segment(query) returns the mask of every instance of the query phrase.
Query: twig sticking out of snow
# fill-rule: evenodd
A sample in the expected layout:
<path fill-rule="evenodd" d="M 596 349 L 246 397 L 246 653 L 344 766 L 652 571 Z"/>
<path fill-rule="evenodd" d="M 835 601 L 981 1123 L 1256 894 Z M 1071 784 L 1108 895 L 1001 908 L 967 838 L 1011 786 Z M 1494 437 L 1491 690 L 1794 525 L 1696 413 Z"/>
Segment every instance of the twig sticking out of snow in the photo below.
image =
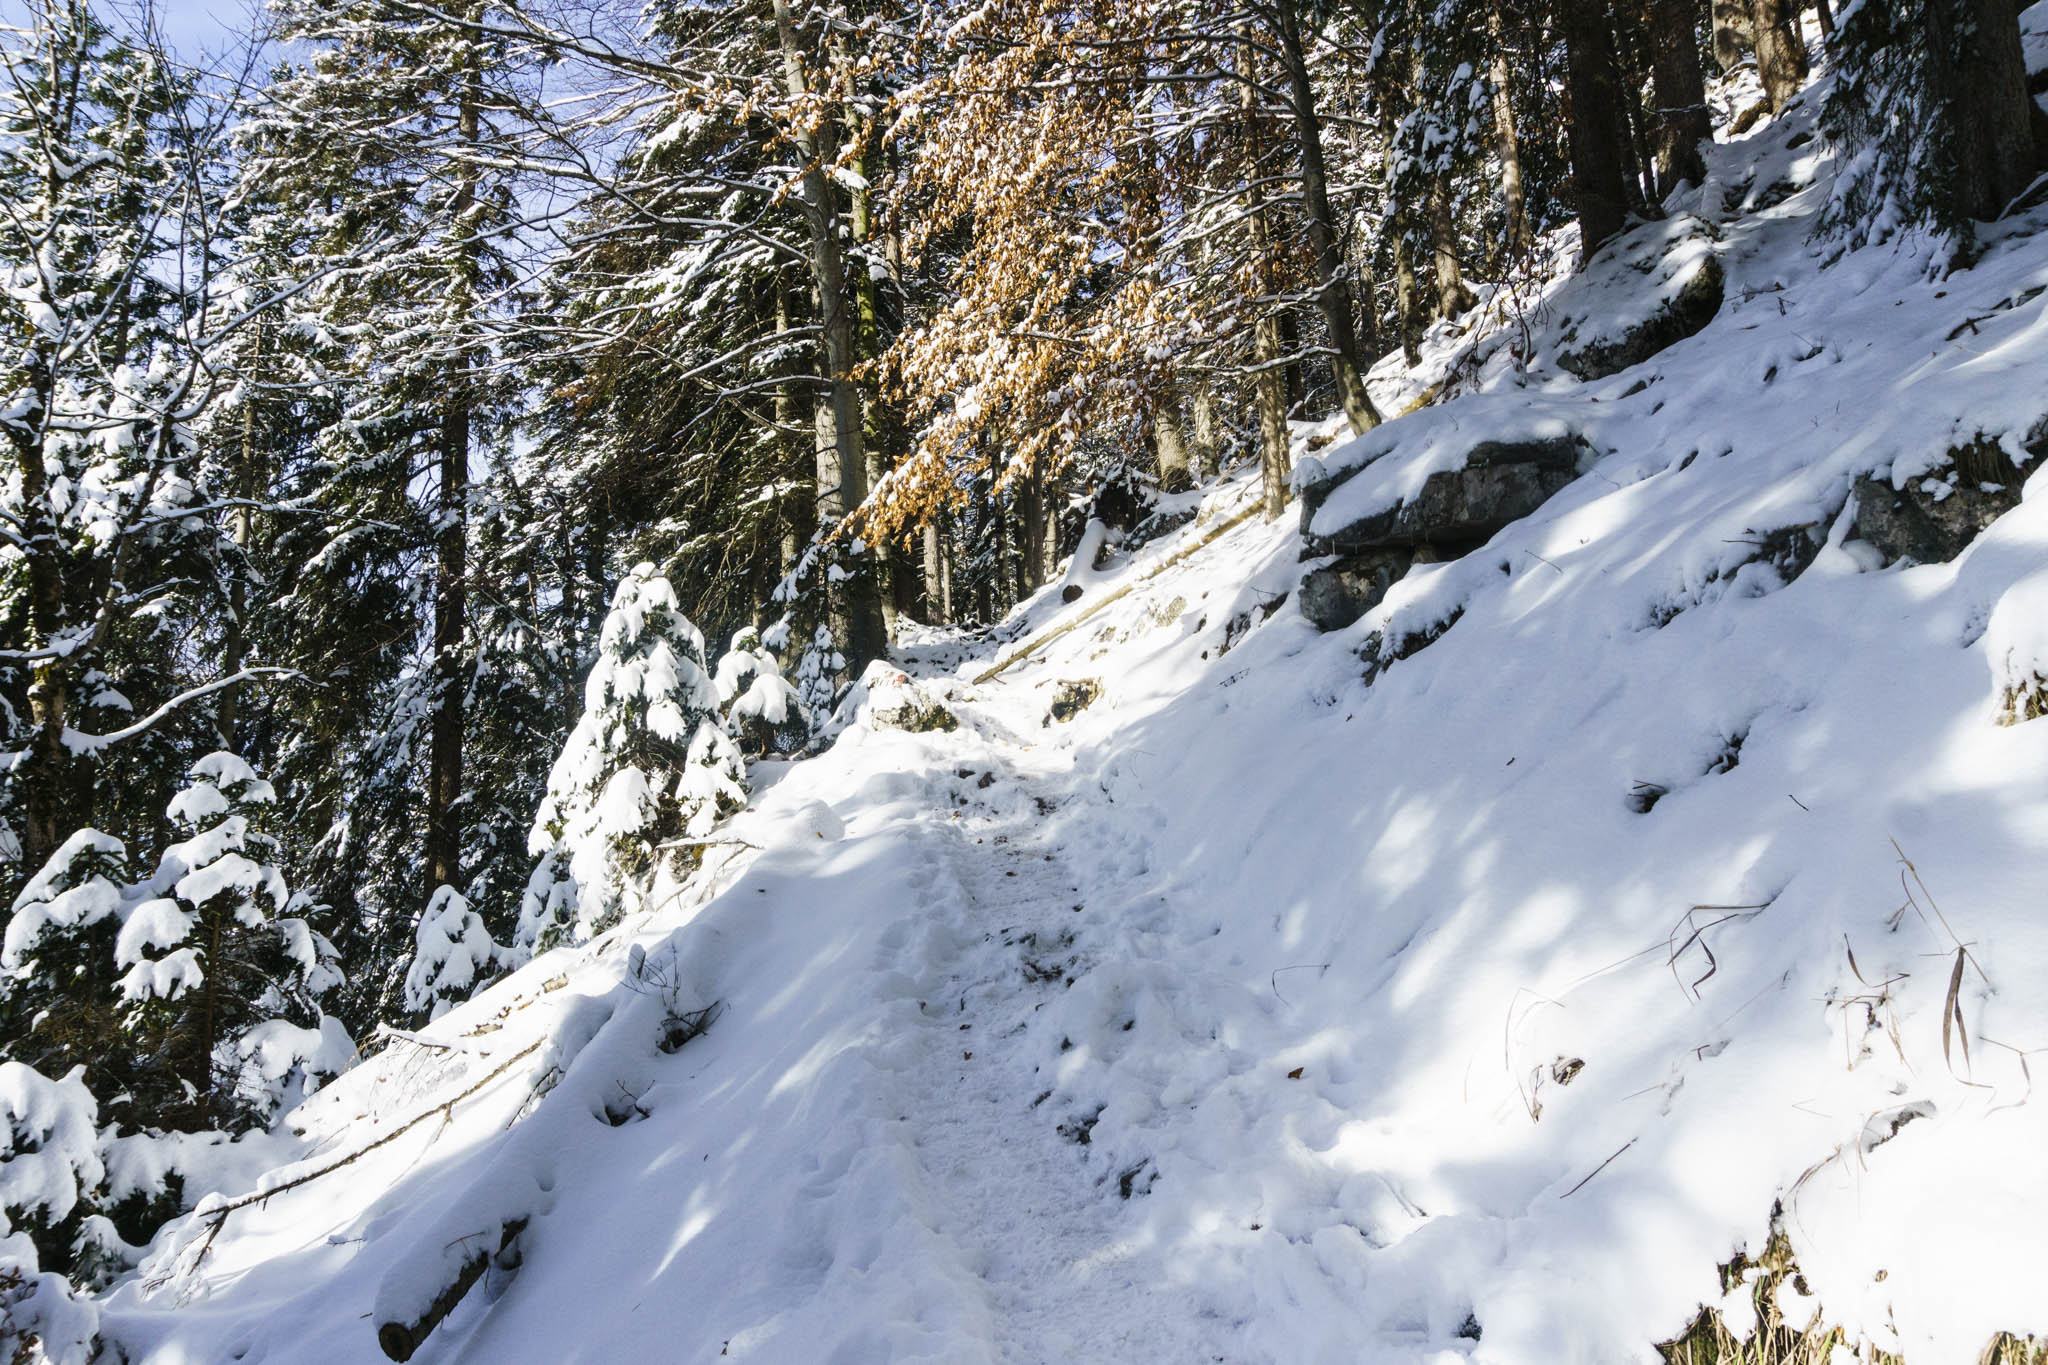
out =
<path fill-rule="evenodd" d="M 1634 1145 L 1638 1139 L 1631 1138 L 1571 1188 L 1559 1196 L 1560 1199 L 1568 1198 L 1582 1188 L 1616 1159 Z"/>

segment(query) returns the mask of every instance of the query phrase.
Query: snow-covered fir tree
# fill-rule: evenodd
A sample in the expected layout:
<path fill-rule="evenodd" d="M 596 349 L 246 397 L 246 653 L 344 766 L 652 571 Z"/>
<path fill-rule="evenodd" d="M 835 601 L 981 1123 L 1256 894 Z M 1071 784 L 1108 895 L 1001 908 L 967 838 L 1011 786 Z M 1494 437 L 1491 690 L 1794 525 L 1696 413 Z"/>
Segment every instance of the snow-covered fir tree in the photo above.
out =
<path fill-rule="evenodd" d="M 118 1035 L 115 944 L 128 903 L 128 854 L 122 841 L 88 827 L 71 834 L 16 896 L 0 944 L 0 1001 L 7 1027 L 0 1031 L 0 1049 L 47 1075 L 62 1075 L 90 1062 L 101 1073 L 109 1038 Z M 123 1067 L 102 1079 L 119 1087 L 139 1079 L 131 1068 Z"/>
<path fill-rule="evenodd" d="M 798 658 L 794 686 L 802 709 L 812 718 L 829 717 L 841 692 L 836 681 L 847 662 L 838 649 L 829 626 L 820 624 L 814 630 Z M 786 630 L 772 632 L 771 639 L 787 635 Z"/>
<path fill-rule="evenodd" d="M 139 1111 L 155 1124 L 196 1129 L 269 1121 L 276 1105 L 346 1064 L 350 1049 L 319 1003 L 342 979 L 333 945 L 296 910 L 280 866 L 281 848 L 258 824 L 276 804 L 276 791 L 237 755 L 216 751 L 192 765 L 189 785 L 171 801 L 166 819 L 185 837 L 167 847 L 154 874 L 137 888 L 114 947 L 128 1035 L 153 1083 L 136 1098 Z"/>
<path fill-rule="evenodd" d="M 540 859 L 522 909 L 516 945 L 525 956 L 550 946 L 566 934 L 586 938 L 641 906 L 643 894 L 667 841 L 706 837 L 718 820 L 745 805 L 744 764 L 722 717 L 718 693 L 705 665 L 703 635 L 679 610 L 671 583 L 649 563 L 640 563 L 619 584 L 601 634 L 596 659 L 586 682 L 583 712 L 554 766 L 532 830 L 531 850 Z"/>
<path fill-rule="evenodd" d="M 764 646 L 760 632 L 749 625 L 734 633 L 728 651 L 719 659 L 713 680 L 727 723 L 746 753 L 795 753 L 809 738 L 810 722 L 796 688 L 783 676 L 778 659 Z"/>
<path fill-rule="evenodd" d="M 18 1060 L 0 1061 L 0 1346 L 9 1360 L 77 1365 L 91 1358 L 100 1319 L 96 1305 L 80 1296 L 67 1274 L 78 1264 L 81 1238 L 95 1209 L 106 1172 L 100 1143 L 98 1105 L 76 1067 L 54 1080 Z"/>
<path fill-rule="evenodd" d="M 435 1019 L 494 977 L 506 959 L 505 951 L 493 941 L 481 917 L 453 887 L 444 885 L 434 892 L 416 927 L 414 951 L 403 977 L 403 1007 L 411 1016 L 428 1020 Z"/>

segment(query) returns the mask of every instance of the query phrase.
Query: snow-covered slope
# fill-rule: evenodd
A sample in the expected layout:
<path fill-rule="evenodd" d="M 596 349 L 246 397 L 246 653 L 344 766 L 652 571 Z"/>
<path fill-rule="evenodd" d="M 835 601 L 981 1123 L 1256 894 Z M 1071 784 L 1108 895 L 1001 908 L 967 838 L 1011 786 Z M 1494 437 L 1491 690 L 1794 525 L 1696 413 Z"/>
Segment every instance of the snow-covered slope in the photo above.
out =
<path fill-rule="evenodd" d="M 1816 1314 L 1916 1364 L 1971 1361 L 1996 1331 L 2048 1333 L 2048 1096 L 2034 1096 L 2026 1053 L 2048 1047 L 2048 722 L 1999 723 L 2048 665 L 2048 487 L 2042 481 L 1952 563 L 1884 568 L 1852 536 L 1856 476 L 1939 484 L 1945 452 L 1984 436 L 2017 458 L 2048 407 L 2048 238 L 2041 213 L 2009 224 L 1974 269 L 1934 282 L 1912 253 L 1874 250 L 1829 265 L 1807 235 L 1827 170 L 1798 111 L 1719 151 L 1700 219 L 1727 284 L 1714 322 L 1640 366 L 1585 384 L 1556 369 L 1562 317 L 1582 339 L 1598 311 L 1562 293 L 1531 320 L 1528 368 L 1492 344 L 1463 368 L 1462 395 L 1348 446 L 1308 430 L 1321 470 L 1362 467 L 1329 504 L 1358 514 L 1411 494 L 1477 439 L 1539 418 L 1584 434 L 1598 458 L 1548 504 L 1456 562 L 1419 566 L 1354 627 L 1321 636 L 1297 612 L 1298 526 L 1250 515 L 1256 481 L 1226 479 L 1185 527 L 1037 599 L 989 638 L 928 637 L 904 661 L 959 727 L 913 734 L 882 723 L 879 691 L 825 755 L 755 774 L 766 791 L 651 914 L 585 950 L 559 950 L 349 1074 L 296 1113 L 304 1158 L 265 1179 L 272 1197 L 210 1202 L 167 1236 L 110 1307 L 106 1330 L 138 1361 L 375 1361 L 380 1325 L 420 1322 L 466 1264 L 508 1247 L 414 1357 L 434 1361 L 1646 1361 L 1709 1303 L 1743 1326 L 1747 1294 L 1723 1298 L 1717 1266 L 1783 1232 L 1813 1299 L 1780 1295 L 1795 1326 Z M 1772 549 L 1795 527 L 1815 528 L 1810 564 Z M 1445 375 L 1465 340 L 1440 331 L 1432 364 Z"/>

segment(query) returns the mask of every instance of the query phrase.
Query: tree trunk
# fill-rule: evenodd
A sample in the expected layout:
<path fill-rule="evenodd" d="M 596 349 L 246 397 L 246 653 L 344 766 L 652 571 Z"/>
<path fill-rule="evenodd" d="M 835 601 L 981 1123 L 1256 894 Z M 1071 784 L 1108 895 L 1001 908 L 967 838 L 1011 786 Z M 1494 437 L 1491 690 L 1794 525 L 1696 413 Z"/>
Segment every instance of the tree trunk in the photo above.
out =
<path fill-rule="evenodd" d="M 191 1129 L 197 1131 L 212 1127 L 215 1119 L 212 1102 L 212 1057 L 218 1034 L 219 995 L 225 970 L 222 953 L 223 912 L 217 907 L 205 913 L 208 945 L 204 961 L 204 971 L 197 999 L 186 1002 L 189 1013 L 180 1032 L 186 1035 L 178 1040 L 182 1051 L 175 1068 L 177 1077 L 191 1087 L 190 1112 Z"/>
<path fill-rule="evenodd" d="M 1764 87 L 1768 106 L 1773 114 L 1782 112 L 1798 92 L 1806 77 L 1808 69 L 1804 47 L 1797 30 L 1797 12 L 1789 0 L 1750 0 L 1752 34 L 1760 78 Z"/>
<path fill-rule="evenodd" d="M 1280 318 L 1270 307 L 1258 317 L 1255 327 L 1254 395 L 1260 426 L 1260 461 L 1264 511 L 1267 519 L 1277 519 L 1285 509 L 1291 468 L 1286 412 L 1288 407 Z M 1259 296 L 1270 300 L 1279 293 L 1279 271 L 1263 195 L 1254 176 L 1248 194 L 1248 220 Z M 1244 54 L 1243 112 L 1248 159 L 1254 166 L 1262 159 L 1263 131 L 1256 92 L 1249 78 L 1256 68 L 1249 44 Z"/>
<path fill-rule="evenodd" d="M 439 446 L 439 521 L 432 644 L 435 693 L 430 728 L 426 855 L 428 896 L 441 885 L 459 886 L 461 842 L 457 808 L 461 796 L 465 691 L 460 673 L 466 602 L 466 504 L 471 412 L 464 396 L 450 399 L 443 417 Z"/>
<path fill-rule="evenodd" d="M 922 531 L 923 543 L 923 567 L 925 583 L 926 620 L 929 625 L 945 625 L 950 619 L 950 615 L 944 558 L 943 532 L 937 518 L 925 523 Z"/>
<path fill-rule="evenodd" d="M 1815 0 L 1816 17 L 1824 41 L 1832 36 L 1835 30 L 1835 20 L 1829 0 Z"/>
<path fill-rule="evenodd" d="M 253 511 L 248 506 L 236 506 L 228 514 L 230 536 L 238 557 L 230 572 L 228 618 L 223 627 L 222 664 L 223 677 L 238 674 L 246 664 L 248 599 L 247 560 L 253 540 Z M 230 492 L 234 497 L 252 499 L 256 490 L 258 412 L 253 390 L 245 394 L 240 423 L 238 457 L 231 479 Z M 246 682 L 223 689 L 216 713 L 216 729 L 221 744 L 231 752 L 242 753 L 241 704 Z M 261 367 L 263 333 L 260 325 L 255 329 L 252 345 L 254 367 Z"/>
<path fill-rule="evenodd" d="M 1651 108 L 1642 101 L 1649 86 L 1649 65 L 1642 60 L 1642 50 L 1647 46 L 1640 22 L 1640 6 L 1629 9 L 1626 0 L 1610 0 L 1608 11 L 1614 39 L 1614 70 L 1622 104 L 1622 124 L 1627 134 L 1622 139 L 1622 177 L 1628 186 L 1628 210 L 1649 218 L 1657 213 L 1657 154 L 1651 143 Z"/>
<path fill-rule="evenodd" d="M 422 904 L 442 885 L 459 886 L 461 846 L 457 807 L 461 797 L 465 693 L 460 672 L 466 608 L 466 551 L 468 468 L 472 424 L 469 337 L 465 324 L 444 404 L 438 442 L 438 472 L 436 570 L 432 636 L 433 709 L 430 720 L 425 849 L 426 879 Z M 463 77 L 457 112 L 457 137 L 464 146 L 478 142 L 480 80 L 472 56 Z M 456 311 L 466 321 L 474 305 L 477 265 L 473 239 L 458 244 L 455 277 L 449 283 L 457 298 Z M 467 232 L 476 197 L 476 172 L 465 165 L 459 172 L 448 214 L 457 232 Z"/>
<path fill-rule="evenodd" d="M 844 254 L 839 238 L 840 216 L 836 193 L 825 169 L 832 159 L 829 126 L 818 130 L 800 119 L 791 134 L 804 168 L 798 184 L 810 239 L 810 259 L 826 372 L 826 389 L 816 406 L 817 511 L 821 527 L 828 534 L 864 501 L 867 492 L 862 407 L 854 373 L 856 364 L 854 326 L 849 310 Z M 886 652 L 887 638 L 871 558 L 851 564 L 851 572 L 831 594 L 833 635 L 852 676 Z M 773 8 L 788 94 L 799 104 L 811 99 L 810 80 L 789 0 L 774 0 Z"/>
<path fill-rule="evenodd" d="M 817 529 L 815 498 L 816 458 L 814 433 L 803 416 L 803 391 L 807 382 L 793 358 L 787 361 L 773 392 L 773 414 L 785 463 L 784 477 L 790 489 L 778 502 L 780 577 L 787 579 L 794 571 Z M 796 328 L 796 287 L 779 276 L 775 286 L 775 327 L 778 335 L 787 335 Z"/>
<path fill-rule="evenodd" d="M 1488 26 L 1493 54 L 1489 71 L 1493 90 L 1492 109 L 1495 150 L 1501 162 L 1501 189 L 1505 221 L 1504 260 L 1511 261 L 1519 259 L 1526 245 L 1525 195 L 1519 140 L 1513 113 L 1511 73 L 1505 47 L 1499 2 L 1489 5 Z"/>
<path fill-rule="evenodd" d="M 1412 366 L 1420 363 L 1419 343 L 1422 330 L 1419 301 L 1419 288 L 1413 262 L 1413 252 L 1406 233 L 1397 233 L 1393 243 L 1394 265 L 1395 311 L 1405 363 Z"/>
<path fill-rule="evenodd" d="M 1199 482 L 1213 479 L 1219 471 L 1223 439 L 1223 423 L 1213 382 L 1206 375 L 1198 379 L 1193 394 L 1193 420 L 1191 450 L 1192 473 Z"/>
<path fill-rule="evenodd" d="M 1601 244 L 1622 230 L 1628 209 L 1622 141 L 1626 135 L 1608 9 L 1605 0 L 1563 0 L 1560 17 L 1567 53 L 1570 132 L 1573 189 L 1582 240 L 1581 261 L 1589 260 Z"/>
<path fill-rule="evenodd" d="M 1026 598 L 1040 586 L 1045 555 L 1043 546 L 1044 516 L 1043 475 L 1035 466 L 1013 484 L 1015 507 L 1016 588 L 1019 601 Z"/>
<path fill-rule="evenodd" d="M 1431 184 L 1429 205 L 1435 272 L 1435 300 L 1437 317 L 1450 318 L 1470 307 L 1476 300 L 1464 283 L 1456 246 L 1455 231 L 1447 176 L 1437 176 Z"/>
<path fill-rule="evenodd" d="M 1957 54 L 1953 69 L 1943 62 L 1940 83 L 1948 88 L 1933 92 L 1948 107 L 1952 130 L 1955 168 L 1954 191 L 1957 207 L 1969 217 L 1985 222 L 1999 218 L 2032 181 L 2048 147 L 2036 147 L 2035 110 L 2028 89 L 2016 8 L 2010 0 L 1928 0 L 1930 52 Z"/>
<path fill-rule="evenodd" d="M 1255 393 L 1260 429 L 1261 482 L 1264 514 L 1270 520 L 1279 518 L 1288 502 L 1291 467 L 1286 410 L 1285 381 L 1280 369 L 1281 345 L 1277 320 L 1269 317 L 1258 321 L 1256 335 L 1258 367 L 1255 376 Z"/>
<path fill-rule="evenodd" d="M 1186 432 L 1172 393 L 1168 393 L 1158 404 L 1153 416 L 1153 443 L 1156 455 L 1159 485 L 1163 491 L 1181 492 L 1192 485 L 1190 457 Z"/>
<path fill-rule="evenodd" d="M 1701 146 L 1712 136 L 1695 28 L 1698 0 L 1648 0 L 1646 19 L 1654 99 L 1655 164 L 1659 194 L 1668 195 L 1679 182 L 1704 183 L 1705 167 Z"/>
<path fill-rule="evenodd" d="M 1353 431 L 1361 433 L 1379 425 L 1382 419 L 1367 393 L 1362 359 L 1353 319 L 1353 302 L 1329 200 L 1319 118 L 1294 0 L 1275 0 L 1279 45 L 1291 89 L 1301 170 L 1303 204 L 1310 247 L 1316 261 L 1318 284 L 1317 300 L 1332 345 L 1331 371 L 1336 390 Z M 1361 286 L 1370 314 L 1371 280 L 1361 279 Z M 1247 58 L 1247 74 L 1254 70 Z"/>
<path fill-rule="evenodd" d="M 1717 65 L 1724 76 L 1731 74 L 1739 67 L 1745 54 L 1753 47 L 1752 24 L 1749 0 L 1711 0 L 1711 13 L 1714 52 Z"/>
<path fill-rule="evenodd" d="M 873 134 L 866 120 L 857 113 L 848 112 L 849 132 L 859 150 L 850 163 L 860 185 L 848 191 L 848 226 L 855 253 L 851 272 L 856 311 L 856 354 L 860 362 L 875 362 L 882 352 L 879 296 L 870 255 L 874 234 L 872 193 L 865 187 L 869 168 L 869 147 Z M 868 488 L 875 486 L 886 472 L 899 424 L 880 393 L 863 392 L 865 468 Z M 898 550 L 879 540 L 867 548 L 873 559 L 885 639 L 893 637 L 905 598 L 914 597 L 915 585 L 908 573 L 898 574 Z M 850 70 L 851 63 L 842 43 L 835 41 L 835 56 Z"/>
<path fill-rule="evenodd" d="M 71 754 L 63 742 L 72 685 L 68 658 L 56 656 L 31 660 L 27 693 L 31 733 L 22 781 L 24 816 L 22 835 L 23 874 L 33 877 L 70 832 Z M 26 644 L 30 651 L 51 649 L 62 636 L 66 621 L 60 534 L 49 515 L 49 498 L 40 427 L 47 414 L 47 370 L 32 350 L 26 364 L 34 397 L 20 427 L 10 432 L 21 489 L 23 556 L 27 567 L 29 635 Z"/>

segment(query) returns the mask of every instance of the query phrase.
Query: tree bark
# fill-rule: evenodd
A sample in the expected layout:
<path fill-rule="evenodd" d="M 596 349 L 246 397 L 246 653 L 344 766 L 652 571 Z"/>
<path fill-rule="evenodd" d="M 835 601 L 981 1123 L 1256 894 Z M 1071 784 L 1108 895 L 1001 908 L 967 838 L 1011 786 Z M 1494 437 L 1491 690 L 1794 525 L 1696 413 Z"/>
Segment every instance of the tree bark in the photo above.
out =
<path fill-rule="evenodd" d="M 1808 69 L 1804 46 L 1798 34 L 1797 13 L 1789 0 L 1750 0 L 1752 35 L 1760 78 L 1764 86 L 1768 106 L 1773 114 L 1782 112 L 1798 92 L 1806 77 Z"/>
<path fill-rule="evenodd" d="M 34 349 L 23 359 L 31 400 L 10 433 L 21 489 L 23 554 L 28 578 L 29 650 L 51 650 L 62 639 L 67 621 L 64 560 L 60 531 L 48 514 L 50 505 L 41 429 L 47 419 L 51 387 L 46 357 Z M 23 873 L 33 877 L 70 832 L 71 753 L 62 741 L 68 721 L 72 676 L 70 658 L 59 655 L 31 660 L 27 693 L 31 731 L 27 763 L 23 767 L 24 827 L 22 833 Z"/>
<path fill-rule="evenodd" d="M 846 118 L 856 151 L 850 163 L 861 186 L 848 190 L 848 235 L 856 251 L 851 273 L 856 315 L 856 354 L 859 362 L 873 362 L 882 354 L 880 304 L 871 254 L 875 234 L 872 195 L 866 186 L 873 130 L 862 116 L 850 109 Z M 872 558 L 884 639 L 893 637 L 906 598 L 914 597 L 915 584 L 908 573 L 899 574 L 896 548 L 879 541 L 867 547 Z M 900 426 L 881 394 L 868 390 L 862 394 L 866 486 L 872 488 L 888 470 L 888 455 Z M 835 59 L 848 71 L 852 64 L 843 44 L 835 41 Z"/>
<path fill-rule="evenodd" d="M 438 443 L 436 570 L 432 634 L 433 709 L 430 720 L 425 849 L 426 882 L 422 904 L 442 885 L 459 886 L 462 841 L 457 808 L 461 797 L 465 692 L 460 673 L 466 609 L 466 551 L 468 472 L 472 421 L 469 337 L 465 326 L 443 404 Z M 476 200 L 476 172 L 465 164 L 460 170 L 448 212 L 452 233 L 463 234 L 456 246 L 455 278 L 450 281 L 462 317 L 474 306 L 478 262 L 469 219 Z M 462 77 L 457 109 L 457 137 L 466 147 L 478 143 L 480 131 L 480 80 L 473 48 Z"/>
<path fill-rule="evenodd" d="M 222 664 L 223 676 L 239 674 L 246 662 L 248 597 L 247 560 L 253 541 L 253 510 L 245 505 L 232 508 L 228 514 L 230 537 L 239 558 L 230 572 L 228 617 L 223 630 Z M 253 388 L 245 395 L 241 413 L 237 459 L 231 478 L 230 494 L 243 499 L 252 499 L 258 490 L 258 403 Z M 224 688 L 216 712 L 216 728 L 221 744 L 231 752 L 242 753 L 241 702 L 247 683 Z M 251 367 L 261 371 L 264 333 L 260 324 L 253 330 Z"/>
<path fill-rule="evenodd" d="M 1331 374 L 1352 431 L 1361 433 L 1379 425 L 1382 419 L 1366 391 L 1363 361 L 1353 321 L 1353 303 L 1330 202 L 1318 112 L 1294 0 L 1274 0 L 1280 51 L 1291 91 L 1301 170 L 1303 202 L 1310 247 L 1316 261 L 1318 280 L 1317 300 L 1332 345 Z M 1361 288 L 1370 309 L 1371 280 L 1361 278 Z M 1253 69 L 1247 58 L 1247 76 Z"/>
<path fill-rule="evenodd" d="M 1291 466 L 1286 415 L 1288 405 L 1280 318 L 1270 307 L 1261 313 L 1255 324 L 1253 388 L 1260 429 L 1260 461 L 1264 514 L 1274 520 L 1285 510 Z M 1248 193 L 1248 221 L 1258 294 L 1269 300 L 1279 293 L 1279 275 L 1264 197 L 1254 174 Z M 1255 167 L 1262 159 L 1264 132 L 1256 91 L 1250 79 L 1256 67 L 1248 44 L 1243 57 L 1246 77 L 1241 101 L 1248 161 Z"/>
<path fill-rule="evenodd" d="M 2035 144 L 2036 111 L 2028 91 L 2016 6 L 2009 0 L 1928 0 L 1927 13 L 1937 31 L 1927 36 L 1931 53 L 1955 53 L 1954 66 L 1941 62 L 1941 84 L 1948 88 L 1933 93 L 1949 108 L 1955 164 L 1954 191 L 1958 208 L 1969 217 L 1986 222 L 2000 217 L 2033 180 L 2048 150 Z"/>
<path fill-rule="evenodd" d="M 1626 135 L 1608 8 L 1604 0 L 1563 0 L 1560 17 L 1567 54 L 1567 83 L 1571 101 L 1570 134 L 1573 188 L 1582 241 L 1581 261 L 1589 260 L 1602 243 L 1621 231 L 1626 221 L 1627 199 L 1622 142 Z"/>
<path fill-rule="evenodd" d="M 1824 40 L 1831 37 L 1835 30 L 1835 20 L 1829 0 L 1813 0 L 1819 27 Z"/>
<path fill-rule="evenodd" d="M 946 624 L 951 618 L 942 527 L 936 518 L 923 526 L 923 563 L 927 624 L 937 625 Z"/>
<path fill-rule="evenodd" d="M 1016 515 L 1012 523 L 1015 528 L 1014 544 L 1016 552 L 1015 581 L 1018 601 L 1026 598 L 1041 585 L 1045 555 L 1043 546 L 1044 522 L 1043 474 L 1038 468 L 1034 467 L 1013 484 Z"/>
<path fill-rule="evenodd" d="M 1291 466 L 1286 411 L 1285 381 L 1280 369 L 1281 345 L 1277 320 L 1270 317 L 1260 319 L 1256 330 L 1257 370 L 1255 376 L 1255 392 L 1260 428 L 1261 482 L 1264 514 L 1268 520 L 1277 519 L 1284 511 L 1288 501 Z"/>
<path fill-rule="evenodd" d="M 1717 65 L 1724 76 L 1731 74 L 1740 66 L 1744 55 L 1753 45 L 1751 13 L 1748 0 L 1710 0 L 1714 52 Z"/>
<path fill-rule="evenodd" d="M 1219 470 L 1223 439 L 1223 424 L 1214 383 L 1204 375 L 1196 383 L 1193 396 L 1193 418 L 1191 456 L 1194 476 L 1201 482 L 1215 477 Z"/>
<path fill-rule="evenodd" d="M 1159 402 L 1153 415 L 1153 442 L 1157 463 L 1159 486 L 1169 492 L 1183 491 L 1192 485 L 1191 463 L 1186 432 L 1172 392 L 1168 392 Z"/>
<path fill-rule="evenodd" d="M 1655 165 L 1659 194 L 1668 195 L 1679 182 L 1703 183 L 1706 173 L 1701 147 L 1712 135 L 1695 27 L 1699 0 L 1647 0 L 1646 22 L 1655 109 Z"/>
<path fill-rule="evenodd" d="M 1511 73 L 1506 51 L 1499 4 L 1497 0 L 1488 9 L 1488 27 L 1492 55 L 1490 73 L 1493 90 L 1492 109 L 1495 150 L 1501 162 L 1501 189 L 1505 222 L 1504 259 L 1511 262 L 1522 255 L 1526 245 L 1525 195 L 1519 138 L 1513 114 Z"/>
<path fill-rule="evenodd" d="M 466 397 L 451 398 L 443 415 L 439 444 L 439 522 L 432 644 L 435 694 L 430 728 L 426 855 L 428 896 L 441 885 L 459 885 L 461 840 L 457 807 L 461 796 L 465 691 L 460 673 L 466 604 L 466 503 L 471 414 Z"/>
<path fill-rule="evenodd" d="M 833 156 L 830 128 L 798 121 L 791 134 L 804 167 L 798 186 L 810 239 L 810 259 L 827 383 L 815 409 L 817 510 L 821 528 L 836 528 L 865 500 L 867 488 L 862 405 L 854 374 L 856 363 L 854 325 L 849 310 L 844 253 L 839 239 L 840 215 L 837 196 L 826 169 Z M 865 563 L 855 560 L 848 575 L 831 594 L 832 629 L 836 642 L 852 676 L 886 652 L 887 636 L 871 558 Z M 773 8 L 788 95 L 799 105 L 810 99 L 810 76 L 788 0 L 774 0 Z"/>
<path fill-rule="evenodd" d="M 1438 317 L 1450 318 L 1472 306 L 1476 299 L 1464 283 L 1457 249 L 1447 176 L 1438 176 L 1431 184 L 1429 207 L 1435 271 L 1435 304 Z"/>

